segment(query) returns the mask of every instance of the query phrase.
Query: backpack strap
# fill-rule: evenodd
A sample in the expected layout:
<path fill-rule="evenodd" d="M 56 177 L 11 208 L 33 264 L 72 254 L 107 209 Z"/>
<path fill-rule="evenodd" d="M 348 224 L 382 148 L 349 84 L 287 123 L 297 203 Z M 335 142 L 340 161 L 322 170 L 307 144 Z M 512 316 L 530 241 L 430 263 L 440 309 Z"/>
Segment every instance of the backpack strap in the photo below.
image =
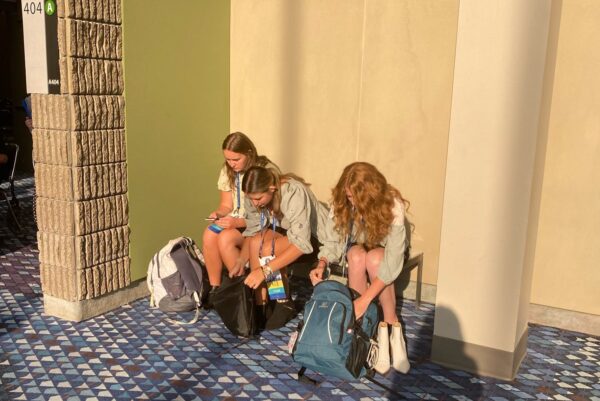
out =
<path fill-rule="evenodd" d="M 154 294 L 154 290 L 153 285 L 154 287 L 154 281 L 152 275 L 153 274 L 148 274 L 150 283 L 149 289 L 150 295 L 149 305 L 154 308 L 158 307 L 158 306 L 155 301 Z M 159 270 L 158 253 L 154 255 L 153 260 L 154 261 L 157 268 Z"/>
<path fill-rule="evenodd" d="M 187 289 L 191 291 L 198 292 L 202 292 L 202 282 L 195 269 L 195 263 L 197 263 L 197 267 L 201 269 L 199 262 L 195 261 L 192 256 L 188 251 L 187 244 L 184 243 L 179 246 L 171 248 L 170 255 Z"/>
<path fill-rule="evenodd" d="M 399 400 L 406 400 L 406 398 L 402 396 L 399 392 L 384 384 L 378 380 L 374 379 L 372 372 L 364 376 L 364 378 L 395 396 L 394 399 Z M 306 367 L 302 367 L 298 372 L 298 381 L 308 384 L 316 386 L 322 383 L 314 379 L 312 379 L 305 375 Z"/>
<path fill-rule="evenodd" d="M 406 398 L 404 397 L 397 391 L 377 380 L 373 378 L 373 374 L 368 374 L 363 377 L 396 397 L 393 399 L 400 400 L 406 400 Z M 298 381 L 315 386 L 321 384 L 321 382 L 310 378 L 305 375 L 306 367 L 302 367 L 298 372 Z"/>
<path fill-rule="evenodd" d="M 189 321 L 181 320 L 182 321 L 169 318 L 165 319 L 167 320 L 171 323 L 178 325 L 190 325 L 195 323 L 199 320 L 200 316 L 200 299 L 198 293 L 199 292 L 194 292 L 193 295 L 194 299 L 196 302 L 195 314 L 193 318 Z"/>
<path fill-rule="evenodd" d="M 309 378 L 309 377 L 305 375 L 306 367 L 303 366 L 298 372 L 298 381 L 308 384 L 315 385 L 321 384 L 317 380 Z"/>
<path fill-rule="evenodd" d="M 372 337 L 370 340 L 370 345 L 368 355 L 365 364 L 366 369 L 371 370 L 372 370 L 378 358 L 379 354 L 379 346 L 377 342 Z"/>

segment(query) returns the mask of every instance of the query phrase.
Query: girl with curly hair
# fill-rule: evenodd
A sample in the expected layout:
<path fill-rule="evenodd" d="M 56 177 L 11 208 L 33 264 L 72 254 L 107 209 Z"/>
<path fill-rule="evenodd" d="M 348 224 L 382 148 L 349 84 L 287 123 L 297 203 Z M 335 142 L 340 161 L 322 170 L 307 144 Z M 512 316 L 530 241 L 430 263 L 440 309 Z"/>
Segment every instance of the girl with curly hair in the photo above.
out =
<path fill-rule="evenodd" d="M 401 326 L 396 313 L 396 302 L 394 282 L 402 270 L 408 247 L 408 243 L 405 222 L 405 211 L 410 204 L 396 188 L 389 184 L 384 176 L 371 164 L 364 162 L 355 162 L 345 168 L 337 184 L 332 191 L 333 196 L 328 227 L 328 236 L 324 241 L 319 253 L 319 262 L 309 275 L 314 285 L 322 280 L 324 271 L 329 262 L 348 263 L 348 285 L 361 295 L 354 301 L 356 318 L 363 315 L 371 301 L 378 297 L 383 311 L 383 321 L 380 325 L 378 335 L 380 350 L 380 357 L 375 367 L 378 372 L 384 374 L 390 367 L 390 348 L 394 369 L 406 373 L 409 367 Z M 388 325 L 391 330 L 391 337 L 388 332 Z M 341 260 L 345 253 L 346 261 Z"/>

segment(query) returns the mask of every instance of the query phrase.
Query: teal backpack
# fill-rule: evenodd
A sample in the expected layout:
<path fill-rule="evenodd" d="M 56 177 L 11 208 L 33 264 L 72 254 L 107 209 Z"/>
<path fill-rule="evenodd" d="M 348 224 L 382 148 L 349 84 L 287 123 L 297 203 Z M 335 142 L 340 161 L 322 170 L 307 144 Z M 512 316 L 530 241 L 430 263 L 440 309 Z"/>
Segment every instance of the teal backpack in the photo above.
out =
<path fill-rule="evenodd" d="M 302 366 L 298 374 L 300 380 L 314 382 L 309 379 L 305 379 L 304 373 L 307 368 L 327 376 L 333 376 L 347 380 L 352 380 L 366 376 L 372 376 L 373 372 L 372 367 L 377 358 L 377 344 L 375 340 L 379 320 L 379 313 L 377 305 L 372 302 L 361 319 L 356 320 L 354 311 L 353 300 L 357 298 L 358 294 L 340 282 L 332 280 L 325 280 L 315 286 L 312 296 L 306 303 L 304 308 L 303 319 L 299 324 L 296 332 L 292 334 L 289 346 L 294 361 Z"/>

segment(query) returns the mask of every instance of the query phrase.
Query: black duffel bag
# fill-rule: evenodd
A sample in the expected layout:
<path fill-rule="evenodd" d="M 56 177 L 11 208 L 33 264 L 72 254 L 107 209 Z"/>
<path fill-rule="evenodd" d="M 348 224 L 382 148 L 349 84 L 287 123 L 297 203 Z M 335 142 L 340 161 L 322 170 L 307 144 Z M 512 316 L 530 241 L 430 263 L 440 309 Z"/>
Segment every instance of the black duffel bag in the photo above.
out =
<path fill-rule="evenodd" d="M 221 285 L 213 290 L 213 294 L 211 295 L 213 307 L 222 320 L 225 326 L 234 334 L 245 337 L 249 337 L 257 333 L 257 326 L 254 303 L 255 305 L 253 290 L 244 284 L 247 273 L 241 276 L 230 278 L 224 274 Z"/>

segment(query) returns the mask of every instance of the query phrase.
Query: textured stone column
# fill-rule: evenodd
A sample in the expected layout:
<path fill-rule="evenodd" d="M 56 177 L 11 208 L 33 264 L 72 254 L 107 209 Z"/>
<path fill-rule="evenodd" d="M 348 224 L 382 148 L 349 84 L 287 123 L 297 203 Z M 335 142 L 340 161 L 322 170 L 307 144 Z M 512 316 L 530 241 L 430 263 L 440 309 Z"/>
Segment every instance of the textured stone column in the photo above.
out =
<path fill-rule="evenodd" d="M 40 252 L 41 279 L 47 313 L 74 320 L 80 320 L 105 311 L 84 302 L 115 292 L 130 285 L 126 155 L 124 126 L 125 121 L 123 92 L 121 6 L 120 0 L 65 0 L 58 2 L 58 32 L 61 80 L 61 95 L 32 95 L 35 173 L 37 200 L 38 244 Z"/>

